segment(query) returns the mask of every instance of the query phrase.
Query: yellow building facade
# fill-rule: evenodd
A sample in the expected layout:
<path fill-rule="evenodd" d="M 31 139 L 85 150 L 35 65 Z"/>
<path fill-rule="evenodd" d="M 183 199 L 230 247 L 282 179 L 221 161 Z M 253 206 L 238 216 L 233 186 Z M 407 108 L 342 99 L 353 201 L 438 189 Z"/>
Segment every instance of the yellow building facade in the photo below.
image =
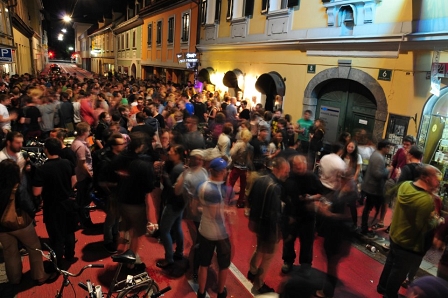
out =
<path fill-rule="evenodd" d="M 182 1 L 159 1 L 143 8 L 140 12 L 140 16 L 143 20 L 142 31 L 142 47 L 141 54 L 142 78 L 156 78 L 166 81 L 170 81 L 174 83 L 185 83 L 189 81 L 193 82 L 194 78 L 196 65 L 190 64 L 185 61 L 187 53 L 196 53 L 196 47 L 198 32 L 198 7 L 196 3 L 192 1 Z"/>
<path fill-rule="evenodd" d="M 406 133 L 417 136 L 425 107 L 431 98 L 435 103 L 443 94 L 447 79 L 439 74 L 441 93 L 436 99 L 430 92 L 433 74 L 431 70 L 437 56 L 440 63 L 448 62 L 447 50 L 448 24 L 448 3 L 442 0 L 424 1 L 401 0 L 389 1 L 380 0 L 350 1 L 346 0 L 302 1 L 281 1 L 265 0 L 220 2 L 211 0 L 202 10 L 200 42 L 197 47 L 200 53 L 201 72 L 217 90 L 233 92 L 242 89 L 244 98 L 250 101 L 253 96 L 268 109 L 272 109 L 274 96 L 278 94 L 283 96 L 283 112 L 291 115 L 293 123 L 299 119 L 305 110 L 311 110 L 315 118 L 323 118 L 327 124 L 326 142 L 334 142 L 343 131 L 355 132 L 364 129 L 378 139 L 386 136 L 397 144 Z"/>

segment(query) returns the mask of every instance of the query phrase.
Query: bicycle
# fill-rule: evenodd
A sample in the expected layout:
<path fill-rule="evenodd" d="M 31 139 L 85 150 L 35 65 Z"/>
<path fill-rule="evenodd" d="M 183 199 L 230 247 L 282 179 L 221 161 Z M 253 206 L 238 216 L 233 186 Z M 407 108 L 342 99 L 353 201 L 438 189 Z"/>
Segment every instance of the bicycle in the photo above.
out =
<path fill-rule="evenodd" d="M 63 280 L 60 288 L 56 293 L 55 298 L 62 298 L 63 296 L 63 292 L 66 286 L 71 285 L 69 278 L 70 277 L 77 277 L 81 275 L 84 271 L 85 270 L 91 268 L 104 268 L 104 264 L 90 264 L 85 266 L 76 274 L 71 273 L 68 271 L 60 269 L 57 265 L 57 258 L 55 253 L 48 244 L 44 243 L 44 246 L 48 249 L 49 253 L 47 254 L 46 255 L 44 251 L 37 249 L 36 250 L 41 252 L 42 256 L 48 260 L 52 262 L 54 267 L 57 272 L 58 273 L 63 276 Z M 73 286 L 72 284 L 73 292 L 74 290 Z"/>
<path fill-rule="evenodd" d="M 155 280 L 150 277 L 146 271 L 145 271 L 134 276 L 128 274 L 126 279 L 118 281 L 118 277 L 124 264 L 134 264 L 136 260 L 135 254 L 129 249 L 122 254 L 120 254 L 111 256 L 112 260 L 118 264 L 118 266 L 108 291 L 105 297 L 110 298 L 112 297 L 113 293 L 118 293 L 117 298 L 157 298 L 162 296 L 172 288 L 169 286 L 159 291 L 159 287 Z M 89 298 L 102 298 L 103 296 L 101 286 L 94 286 L 88 279 L 87 284 L 80 282 L 78 285 L 89 293 Z"/>

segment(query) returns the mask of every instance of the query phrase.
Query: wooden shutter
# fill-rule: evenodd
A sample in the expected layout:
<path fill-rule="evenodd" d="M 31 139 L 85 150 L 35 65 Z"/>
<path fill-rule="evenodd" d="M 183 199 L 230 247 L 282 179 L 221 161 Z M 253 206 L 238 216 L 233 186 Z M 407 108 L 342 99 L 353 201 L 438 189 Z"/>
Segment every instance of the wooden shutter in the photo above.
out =
<path fill-rule="evenodd" d="M 254 7 L 254 0 L 245 0 L 245 9 L 244 14 L 247 18 L 248 17 L 253 15 Z"/>
<path fill-rule="evenodd" d="M 233 0 L 228 0 L 228 5 L 226 17 L 226 20 L 230 21 L 232 19 L 233 5 Z"/>
<path fill-rule="evenodd" d="M 299 4 L 299 0 L 288 0 L 288 4 L 287 6 L 288 8 L 292 7 L 300 5 Z"/>
<path fill-rule="evenodd" d="M 269 7 L 269 0 L 262 0 L 261 14 L 265 14 L 268 13 Z"/>

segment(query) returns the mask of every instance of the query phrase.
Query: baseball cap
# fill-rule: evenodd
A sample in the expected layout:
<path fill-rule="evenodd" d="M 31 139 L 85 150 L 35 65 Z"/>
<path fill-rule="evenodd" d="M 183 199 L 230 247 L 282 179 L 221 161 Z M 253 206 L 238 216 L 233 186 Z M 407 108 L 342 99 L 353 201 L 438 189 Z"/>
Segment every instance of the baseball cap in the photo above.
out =
<path fill-rule="evenodd" d="M 227 163 L 224 159 L 220 158 L 216 158 L 212 160 L 209 166 L 209 168 L 213 170 L 218 172 L 223 170 L 227 167 Z"/>
<path fill-rule="evenodd" d="M 432 276 L 427 276 L 416 279 L 410 285 L 410 287 L 419 287 L 426 297 L 437 298 L 448 297 L 448 282 L 438 277 Z"/>
<path fill-rule="evenodd" d="M 204 153 L 203 150 L 195 149 L 190 152 L 190 156 L 197 156 L 204 157 Z"/>

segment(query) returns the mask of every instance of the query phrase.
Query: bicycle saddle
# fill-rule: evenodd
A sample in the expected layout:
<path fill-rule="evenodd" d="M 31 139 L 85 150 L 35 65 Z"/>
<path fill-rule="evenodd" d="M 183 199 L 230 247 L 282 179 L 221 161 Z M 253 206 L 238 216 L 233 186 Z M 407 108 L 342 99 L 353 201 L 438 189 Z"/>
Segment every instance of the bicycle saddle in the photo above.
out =
<path fill-rule="evenodd" d="M 126 264 L 134 264 L 136 260 L 136 257 L 133 251 L 129 249 L 128 250 L 121 254 L 116 255 L 112 255 L 111 257 L 113 261 L 114 262 Z"/>

